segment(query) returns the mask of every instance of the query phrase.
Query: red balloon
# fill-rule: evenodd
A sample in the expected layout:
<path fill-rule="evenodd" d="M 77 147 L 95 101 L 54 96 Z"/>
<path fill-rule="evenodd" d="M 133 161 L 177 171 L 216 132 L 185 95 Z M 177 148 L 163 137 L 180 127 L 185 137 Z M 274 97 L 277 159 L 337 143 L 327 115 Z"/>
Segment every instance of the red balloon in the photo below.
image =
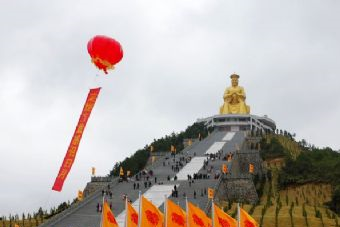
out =
<path fill-rule="evenodd" d="M 123 51 L 121 46 L 119 42 L 112 38 L 105 36 L 101 35 L 97 35 L 90 40 L 87 45 L 88 52 L 91 57 L 92 61 L 97 67 L 98 69 L 102 70 L 107 74 L 107 70 L 114 69 L 115 64 L 117 64 L 123 57 Z"/>

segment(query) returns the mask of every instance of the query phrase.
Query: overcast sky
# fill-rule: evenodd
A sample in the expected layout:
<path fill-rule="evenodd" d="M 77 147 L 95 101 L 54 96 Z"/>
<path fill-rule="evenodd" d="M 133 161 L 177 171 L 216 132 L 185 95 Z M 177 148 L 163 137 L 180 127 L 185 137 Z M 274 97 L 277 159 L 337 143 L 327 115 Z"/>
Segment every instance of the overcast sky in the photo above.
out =
<path fill-rule="evenodd" d="M 200 118 L 217 114 L 225 87 L 230 85 L 229 75 L 235 72 L 240 75 L 240 83 L 245 89 L 252 114 L 267 115 L 276 121 L 278 127 L 297 134 L 298 140 L 303 138 L 319 147 L 329 146 L 336 150 L 340 148 L 339 131 L 335 128 L 340 126 L 340 44 L 340 2 L 336 0 L 267 1 L 171 0 L 118 1 L 114 0 L 80 1 L 14 1 L 0 0 L 0 104 L 0 215 L 35 211 L 41 206 L 46 209 L 75 197 L 78 189 L 83 189 L 90 179 L 91 167 L 96 166 L 98 175 L 107 175 L 115 162 L 120 161 L 152 141 L 174 131 L 179 132 Z M 98 86 L 103 87 L 88 123 L 73 167 L 66 181 L 62 192 L 53 192 L 51 188 L 63 159 L 78 120 L 89 89 Z M 104 76 L 91 63 L 86 48 L 87 41 L 98 33 L 113 37 L 121 42 L 125 54 L 121 63 L 108 76 Z"/>

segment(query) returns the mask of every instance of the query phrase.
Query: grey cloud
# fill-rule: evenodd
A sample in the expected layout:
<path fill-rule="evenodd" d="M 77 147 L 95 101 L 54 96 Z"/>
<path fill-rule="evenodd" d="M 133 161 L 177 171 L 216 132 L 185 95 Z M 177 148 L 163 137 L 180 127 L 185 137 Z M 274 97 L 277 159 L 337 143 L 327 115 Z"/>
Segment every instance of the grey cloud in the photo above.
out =
<path fill-rule="evenodd" d="M 138 1 L 122 2 L 102 1 L 50 2 L 42 1 L 26 2 L 12 1 L 3 3 L 0 12 L 0 77 L 1 81 L 0 98 L 2 105 L 0 113 L 0 148 L 1 156 L 0 175 L 1 183 L 0 196 L 0 214 L 30 212 L 46 204 L 46 210 L 62 201 L 74 199 L 78 189 L 83 188 L 89 179 L 91 166 L 96 166 L 99 174 L 106 175 L 115 162 L 121 160 L 149 142 L 173 131 L 180 131 L 197 119 L 217 113 L 225 87 L 229 84 L 229 75 L 235 71 L 241 75 L 240 84 L 246 88 L 248 102 L 254 113 L 260 115 L 267 114 L 275 120 L 280 128 L 288 129 L 318 146 L 329 146 L 339 150 L 336 127 L 339 123 L 340 110 L 338 98 L 340 94 L 339 68 L 340 48 L 338 42 L 340 38 L 338 1 L 287 1 L 197 1 Z M 88 124 L 74 165 L 62 193 L 55 193 L 50 190 L 75 127 L 89 88 L 102 85 L 103 89 Z M 122 43 L 125 53 L 123 60 L 109 76 L 95 76 L 99 72 L 91 65 L 86 49 L 86 43 L 94 34 L 106 34 L 114 37 Z M 32 179 L 35 184 L 28 184 Z"/>

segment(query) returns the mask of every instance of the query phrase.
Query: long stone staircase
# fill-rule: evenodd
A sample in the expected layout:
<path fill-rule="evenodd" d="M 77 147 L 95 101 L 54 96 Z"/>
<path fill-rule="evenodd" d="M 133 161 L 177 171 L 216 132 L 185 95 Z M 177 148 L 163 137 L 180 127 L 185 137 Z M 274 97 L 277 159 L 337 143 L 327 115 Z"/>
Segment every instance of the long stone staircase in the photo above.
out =
<path fill-rule="evenodd" d="M 120 227 L 124 227 L 125 207 L 123 196 L 127 196 L 138 210 L 139 198 L 139 192 L 144 195 L 156 205 L 163 209 L 163 202 L 165 196 L 171 199 L 185 209 L 185 198 L 203 209 L 209 209 L 207 194 L 208 187 L 218 190 L 224 190 L 220 186 L 222 181 L 225 176 L 221 173 L 221 168 L 222 164 L 227 164 L 229 170 L 233 170 L 233 161 L 229 162 L 225 161 L 226 154 L 235 154 L 236 148 L 241 147 L 245 140 L 245 132 L 225 132 L 215 131 L 201 141 L 195 143 L 185 149 L 174 157 L 169 154 L 159 158 L 155 163 L 147 168 L 146 171 L 137 173 L 139 180 L 134 176 L 127 182 L 118 182 L 118 179 L 114 179 L 102 188 L 97 190 L 87 197 L 81 202 L 74 204 L 72 207 L 57 215 L 40 225 L 42 227 L 99 227 L 101 214 L 97 210 L 97 205 L 102 203 L 104 197 L 112 206 L 112 210 L 116 217 Z M 106 194 L 107 191 L 112 193 L 112 197 Z M 188 174 L 192 179 L 188 181 Z M 175 186 L 177 193 L 173 193 Z"/>

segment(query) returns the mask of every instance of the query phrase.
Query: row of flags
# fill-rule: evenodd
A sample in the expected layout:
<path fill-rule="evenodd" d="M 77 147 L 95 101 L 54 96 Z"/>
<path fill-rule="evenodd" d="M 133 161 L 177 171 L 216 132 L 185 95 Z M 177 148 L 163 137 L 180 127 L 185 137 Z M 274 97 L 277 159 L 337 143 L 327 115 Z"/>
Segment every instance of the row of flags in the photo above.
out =
<path fill-rule="evenodd" d="M 159 210 L 154 204 L 143 196 L 140 196 L 139 212 L 136 211 L 130 202 L 126 198 L 126 215 L 124 227 L 259 227 L 258 223 L 244 210 L 238 206 L 238 221 L 230 216 L 220 208 L 212 201 L 212 218 L 208 217 L 204 211 L 190 202 L 186 201 L 186 210 L 184 211 L 180 206 L 169 199 L 165 198 L 165 204 L 164 213 Z M 101 223 L 101 227 L 120 227 L 117 222 L 107 202 L 104 202 Z M 138 216 L 140 212 L 142 216 Z"/>
<path fill-rule="evenodd" d="M 170 152 L 175 153 L 173 152 L 177 152 L 177 148 L 173 145 L 171 145 L 170 148 Z M 153 145 L 149 145 L 151 146 L 149 148 L 151 153 L 155 151 L 155 149 Z"/>
<path fill-rule="evenodd" d="M 171 152 L 175 152 L 177 151 L 175 146 L 173 145 L 170 146 L 170 150 Z M 150 152 L 154 152 L 154 146 L 152 145 L 150 145 L 149 150 L 150 148 Z M 188 143 L 188 146 L 191 146 L 192 144 L 192 139 L 189 139 L 187 143 Z M 202 138 L 201 134 L 199 132 L 198 137 L 198 139 L 201 140 Z M 210 132 L 208 132 L 208 135 L 210 135 Z"/>
<path fill-rule="evenodd" d="M 226 164 L 223 164 L 222 167 L 222 172 L 225 173 L 225 174 L 229 172 L 228 168 Z M 254 165 L 250 163 L 249 166 L 249 173 L 253 174 L 254 172 Z"/>
<path fill-rule="evenodd" d="M 223 164 L 222 167 L 222 171 L 223 173 L 227 173 L 229 172 L 228 168 L 226 164 Z M 249 173 L 253 173 L 254 171 L 254 166 L 253 164 L 249 164 Z M 120 171 L 119 175 L 122 176 L 124 175 L 124 171 L 122 167 L 120 167 Z M 95 167 L 92 167 L 92 175 L 95 175 L 95 171 L 96 171 Z M 128 170 L 129 171 L 126 171 L 127 176 L 130 176 L 131 174 L 132 173 Z"/>
<path fill-rule="evenodd" d="M 124 176 L 125 175 L 124 172 L 123 167 L 120 167 L 119 176 Z M 131 171 L 129 170 L 126 171 L 126 175 L 128 178 L 131 174 Z"/>

